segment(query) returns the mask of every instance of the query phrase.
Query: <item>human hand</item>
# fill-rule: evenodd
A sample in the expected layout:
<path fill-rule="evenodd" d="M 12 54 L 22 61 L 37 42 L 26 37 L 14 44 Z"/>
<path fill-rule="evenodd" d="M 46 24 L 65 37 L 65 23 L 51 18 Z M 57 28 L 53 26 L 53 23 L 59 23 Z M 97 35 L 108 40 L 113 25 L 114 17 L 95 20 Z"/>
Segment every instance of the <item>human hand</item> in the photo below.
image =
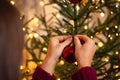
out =
<path fill-rule="evenodd" d="M 62 54 L 62 52 L 66 46 L 70 44 L 72 40 L 72 37 L 70 36 L 56 36 L 58 37 L 54 37 L 50 38 L 48 49 L 47 54 L 45 60 L 44 59 L 42 66 L 41 64 L 41 68 L 43 68 L 43 69 L 51 74 L 53 74 L 53 72 L 57 62 L 59 61 L 60 57 Z"/>
<path fill-rule="evenodd" d="M 83 67 L 90 66 L 91 66 L 92 60 L 94 55 L 97 48 L 94 41 L 88 37 L 84 35 L 77 35 L 74 37 L 75 51 L 75 56 L 78 63 L 78 65 L 79 69 Z"/>

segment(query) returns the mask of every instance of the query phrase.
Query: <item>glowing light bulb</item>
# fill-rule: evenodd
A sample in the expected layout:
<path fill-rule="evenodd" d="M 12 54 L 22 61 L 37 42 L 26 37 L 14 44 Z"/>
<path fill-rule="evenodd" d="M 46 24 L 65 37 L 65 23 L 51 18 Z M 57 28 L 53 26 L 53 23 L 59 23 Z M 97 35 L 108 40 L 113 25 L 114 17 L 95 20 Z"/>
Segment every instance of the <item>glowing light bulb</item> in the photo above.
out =
<path fill-rule="evenodd" d="M 20 71 L 21 70 L 25 69 L 25 66 L 21 65 L 20 67 Z"/>
<path fill-rule="evenodd" d="M 118 26 L 116 24 L 115 28 L 118 29 Z"/>
<path fill-rule="evenodd" d="M 58 12 L 56 15 L 57 18 L 60 18 L 61 16 Z"/>
<path fill-rule="evenodd" d="M 43 6 L 45 5 L 44 1 L 40 1 L 40 6 L 44 7 Z"/>
<path fill-rule="evenodd" d="M 119 53 L 120 52 L 116 51 L 115 54 L 118 55 Z"/>
<path fill-rule="evenodd" d="M 27 29 L 23 27 L 22 30 L 25 31 Z"/>
<path fill-rule="evenodd" d="M 102 11 L 100 14 L 103 18 L 105 15 Z"/>
<path fill-rule="evenodd" d="M 109 30 L 109 27 L 106 27 L 106 30 Z"/>
<path fill-rule="evenodd" d="M 84 29 L 87 30 L 88 28 L 87 24 L 86 26 L 85 24 Z"/>
<path fill-rule="evenodd" d="M 103 47 L 105 45 L 101 42 L 99 42 L 98 45 L 99 47 Z"/>
<path fill-rule="evenodd" d="M 64 65 L 64 61 L 62 60 L 58 63 L 60 63 L 60 65 Z"/>
<path fill-rule="evenodd" d="M 35 38 L 38 38 L 39 36 L 36 32 L 34 35 Z"/>
<path fill-rule="evenodd" d="M 119 36 L 119 33 L 116 33 L 116 36 Z"/>
<path fill-rule="evenodd" d="M 110 57 L 105 57 L 104 60 L 105 62 L 109 62 Z"/>
<path fill-rule="evenodd" d="M 33 39 L 31 38 L 33 38 L 33 34 L 29 34 L 29 36 L 28 34 L 29 38 Z"/>
<path fill-rule="evenodd" d="M 14 1 L 10 1 L 11 4 L 14 5 L 15 5 L 15 2 Z"/>
<path fill-rule="evenodd" d="M 77 4 L 76 8 L 78 12 L 80 9 L 80 8 Z"/>
<path fill-rule="evenodd" d="M 118 65 L 114 65 L 113 68 L 115 69 L 120 67 Z"/>
<path fill-rule="evenodd" d="M 57 80 L 61 80 L 59 77 Z"/>
<path fill-rule="evenodd" d="M 91 36 L 89 37 L 92 39 L 95 37 Z"/>
<path fill-rule="evenodd" d="M 47 48 L 45 47 L 44 46 L 43 51 L 47 51 Z"/>

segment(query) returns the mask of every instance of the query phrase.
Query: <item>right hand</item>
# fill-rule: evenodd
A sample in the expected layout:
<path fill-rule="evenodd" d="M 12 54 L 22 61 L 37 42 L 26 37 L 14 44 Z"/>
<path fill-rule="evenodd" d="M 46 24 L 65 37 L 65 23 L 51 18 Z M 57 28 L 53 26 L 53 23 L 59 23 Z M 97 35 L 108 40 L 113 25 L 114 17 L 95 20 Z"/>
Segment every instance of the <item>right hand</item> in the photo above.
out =
<path fill-rule="evenodd" d="M 74 36 L 75 52 L 75 56 L 78 63 L 78 65 L 79 69 L 83 67 L 91 66 L 91 65 L 93 58 L 94 55 L 97 48 L 94 41 L 87 36 L 85 35 L 78 35 Z M 82 44 L 81 41 L 85 42 Z"/>

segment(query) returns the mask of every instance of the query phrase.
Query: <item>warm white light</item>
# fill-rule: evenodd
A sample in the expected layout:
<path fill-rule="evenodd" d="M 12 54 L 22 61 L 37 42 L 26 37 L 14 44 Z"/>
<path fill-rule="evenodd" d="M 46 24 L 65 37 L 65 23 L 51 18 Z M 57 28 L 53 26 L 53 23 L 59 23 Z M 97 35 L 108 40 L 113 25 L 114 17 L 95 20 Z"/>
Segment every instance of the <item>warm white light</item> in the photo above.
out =
<path fill-rule="evenodd" d="M 119 53 L 120 52 L 116 51 L 115 54 L 118 55 Z"/>
<path fill-rule="evenodd" d="M 25 30 L 27 29 L 23 27 L 24 28 L 22 28 L 24 32 Z"/>
<path fill-rule="evenodd" d="M 110 57 L 105 57 L 104 60 L 105 62 L 109 62 Z"/>
<path fill-rule="evenodd" d="M 60 18 L 61 16 L 58 12 L 56 15 L 57 18 Z"/>
<path fill-rule="evenodd" d="M 76 8 L 78 12 L 80 9 L 80 8 L 77 4 Z"/>
<path fill-rule="evenodd" d="M 118 26 L 116 24 L 115 28 L 118 29 Z"/>
<path fill-rule="evenodd" d="M 57 80 L 61 80 L 59 77 Z"/>
<path fill-rule="evenodd" d="M 62 60 L 58 63 L 60 63 L 60 65 L 64 65 L 64 61 Z"/>
<path fill-rule="evenodd" d="M 44 46 L 43 51 L 47 51 L 47 48 L 45 47 Z"/>
<path fill-rule="evenodd" d="M 89 37 L 92 39 L 95 37 L 91 36 Z"/>
<path fill-rule="evenodd" d="M 33 34 L 29 34 L 29 36 L 28 34 L 29 38 L 33 39 L 31 38 L 33 38 Z"/>
<path fill-rule="evenodd" d="M 109 27 L 106 27 L 106 30 L 109 30 Z"/>
<path fill-rule="evenodd" d="M 11 4 L 14 5 L 15 5 L 15 2 L 14 1 L 10 1 Z"/>
<path fill-rule="evenodd" d="M 114 69 L 119 68 L 119 65 L 114 65 L 113 67 Z"/>
<path fill-rule="evenodd" d="M 103 47 L 104 44 L 101 42 L 99 42 L 98 45 L 99 47 Z"/>
<path fill-rule="evenodd" d="M 34 35 L 35 38 L 38 38 L 39 35 L 36 33 Z"/>
<path fill-rule="evenodd" d="M 42 1 L 40 1 L 40 6 L 44 6 L 46 4 Z"/>
<path fill-rule="evenodd" d="M 110 37 L 110 40 L 114 39 L 112 38 L 114 37 Z"/>
<path fill-rule="evenodd" d="M 105 15 L 102 11 L 100 14 L 103 18 Z"/>
<path fill-rule="evenodd" d="M 116 36 L 119 36 L 119 33 L 116 33 Z"/>
<path fill-rule="evenodd" d="M 21 65 L 20 67 L 20 71 L 21 70 L 25 69 L 25 66 Z"/>
<path fill-rule="evenodd" d="M 86 26 L 85 24 L 84 29 L 87 30 L 88 28 L 87 24 Z"/>

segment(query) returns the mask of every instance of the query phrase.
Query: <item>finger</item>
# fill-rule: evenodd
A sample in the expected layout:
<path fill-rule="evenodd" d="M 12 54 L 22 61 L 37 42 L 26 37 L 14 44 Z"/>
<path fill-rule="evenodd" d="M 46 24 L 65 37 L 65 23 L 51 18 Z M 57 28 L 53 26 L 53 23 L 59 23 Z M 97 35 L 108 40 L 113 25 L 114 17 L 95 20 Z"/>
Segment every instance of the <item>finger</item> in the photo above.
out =
<path fill-rule="evenodd" d="M 85 42 L 89 42 L 87 41 L 91 40 L 88 36 L 84 35 L 76 35 L 76 37 L 77 37 L 81 40 Z"/>
<path fill-rule="evenodd" d="M 68 39 L 69 38 L 71 38 L 71 36 L 56 36 L 58 37 L 54 37 L 60 42 L 62 42 Z"/>
<path fill-rule="evenodd" d="M 61 44 L 64 48 L 69 45 L 72 41 L 72 38 L 71 37 L 66 40 Z"/>
<path fill-rule="evenodd" d="M 76 36 L 74 36 L 74 42 L 75 46 L 79 46 L 77 45 L 81 46 L 81 43 L 78 37 Z"/>

